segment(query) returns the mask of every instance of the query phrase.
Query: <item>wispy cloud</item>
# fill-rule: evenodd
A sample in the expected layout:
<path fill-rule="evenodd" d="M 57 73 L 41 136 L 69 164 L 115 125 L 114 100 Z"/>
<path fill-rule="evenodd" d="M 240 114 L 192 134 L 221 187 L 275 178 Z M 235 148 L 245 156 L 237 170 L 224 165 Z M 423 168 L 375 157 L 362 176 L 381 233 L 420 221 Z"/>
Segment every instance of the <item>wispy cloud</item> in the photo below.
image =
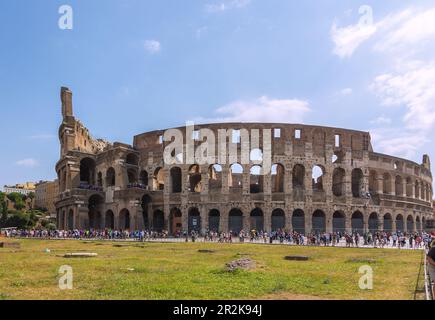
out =
<path fill-rule="evenodd" d="M 352 94 L 353 93 L 353 89 L 351 88 L 345 88 L 341 90 L 338 93 L 343 96 L 347 96 Z"/>
<path fill-rule="evenodd" d="M 251 3 L 251 0 L 225 0 L 220 2 L 210 3 L 206 4 L 205 7 L 206 12 L 213 13 L 224 12 L 233 9 L 239 9 L 243 8 L 247 6 Z"/>
<path fill-rule="evenodd" d="M 159 41 L 155 40 L 147 40 L 144 42 L 144 46 L 145 50 L 151 54 L 155 54 L 161 51 L 161 45 Z"/>
<path fill-rule="evenodd" d="M 27 159 L 23 159 L 16 162 L 16 165 L 29 168 L 37 167 L 39 165 L 38 161 L 32 158 L 25 158 Z"/>
<path fill-rule="evenodd" d="M 370 121 L 371 124 L 378 125 L 388 125 L 392 123 L 392 122 L 391 118 L 386 117 L 382 115 Z"/>
<path fill-rule="evenodd" d="M 50 140 L 56 138 L 56 136 L 52 134 L 37 134 L 35 135 L 31 135 L 29 138 L 32 140 Z"/>
<path fill-rule="evenodd" d="M 301 123 L 304 121 L 304 117 L 311 111 L 307 101 L 295 99 L 272 99 L 266 96 L 261 97 L 250 101 L 242 100 L 234 101 L 215 110 L 216 117 L 207 119 L 204 118 L 196 119 L 196 122 L 260 122 L 271 123 L 275 122 L 280 123 Z"/>
<path fill-rule="evenodd" d="M 354 51 L 365 41 L 375 34 L 376 30 L 376 26 L 372 25 L 362 25 L 358 24 L 345 27 L 341 28 L 337 27 L 335 21 L 331 28 L 330 34 L 333 41 L 335 45 L 333 51 L 333 53 L 337 55 L 341 58 L 347 58 L 353 55 Z"/>

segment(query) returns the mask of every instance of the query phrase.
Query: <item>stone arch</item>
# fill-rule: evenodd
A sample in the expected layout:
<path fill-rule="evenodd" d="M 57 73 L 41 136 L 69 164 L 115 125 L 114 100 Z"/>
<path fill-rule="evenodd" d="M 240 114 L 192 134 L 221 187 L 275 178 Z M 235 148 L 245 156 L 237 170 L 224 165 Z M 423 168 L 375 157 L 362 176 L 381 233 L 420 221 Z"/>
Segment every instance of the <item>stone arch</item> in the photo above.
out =
<path fill-rule="evenodd" d="M 153 213 L 153 230 L 158 232 L 162 232 L 165 228 L 165 222 L 164 213 L 162 210 L 158 209 L 155 209 Z"/>
<path fill-rule="evenodd" d="M 264 191 L 263 188 L 263 180 L 264 182 L 263 176 L 262 167 L 258 165 L 255 165 L 251 167 L 250 172 L 250 193 L 261 193 Z"/>
<path fill-rule="evenodd" d="M 128 183 L 131 184 L 137 184 L 138 182 L 138 172 L 136 168 L 129 168 L 127 169 L 127 173 Z"/>
<path fill-rule="evenodd" d="M 170 214 L 170 231 L 172 235 L 180 234 L 182 231 L 182 213 L 180 209 L 175 207 L 171 209 Z"/>
<path fill-rule="evenodd" d="M 131 220 L 130 213 L 128 209 L 125 208 L 121 210 L 119 216 L 119 228 L 122 230 L 130 230 L 131 224 Z"/>
<path fill-rule="evenodd" d="M 106 186 L 109 187 L 115 186 L 116 182 L 116 175 L 115 171 L 113 167 L 109 167 L 106 173 Z"/>
<path fill-rule="evenodd" d="M 209 224 L 208 229 L 211 231 L 216 232 L 220 231 L 220 211 L 216 209 L 213 209 L 209 211 Z"/>
<path fill-rule="evenodd" d="M 323 178 L 325 175 L 325 169 L 323 166 L 319 165 L 314 165 L 312 171 L 312 187 L 313 191 L 318 191 L 316 192 L 323 191 L 324 191 Z"/>
<path fill-rule="evenodd" d="M 115 225 L 114 214 L 112 210 L 107 210 L 105 216 L 105 228 L 108 229 L 114 229 L 115 227 Z"/>
<path fill-rule="evenodd" d="M 189 209 L 188 214 L 188 231 L 189 233 L 193 231 L 198 232 L 198 234 L 201 230 L 201 218 L 199 209 L 195 207 L 193 207 Z"/>
<path fill-rule="evenodd" d="M 303 210 L 301 209 L 297 209 L 293 211 L 292 218 L 292 222 L 293 230 L 301 234 L 305 234 L 305 214 Z"/>
<path fill-rule="evenodd" d="M 344 196 L 345 194 L 345 170 L 342 168 L 335 168 L 333 172 L 333 183 L 332 187 L 333 195 L 339 197 Z"/>
<path fill-rule="evenodd" d="M 398 214 L 396 217 L 396 228 L 397 232 L 403 232 L 404 230 L 404 223 L 403 216 L 402 214 Z"/>
<path fill-rule="evenodd" d="M 343 211 L 335 211 L 333 214 L 333 232 L 339 232 L 344 233 L 346 230 L 346 217 Z"/>
<path fill-rule="evenodd" d="M 94 229 L 101 229 L 101 223 L 102 219 L 101 216 L 102 206 L 104 202 L 104 200 L 100 195 L 94 194 L 89 198 L 88 203 L 88 214 L 89 228 Z"/>
<path fill-rule="evenodd" d="M 305 187 L 305 182 L 304 184 L 305 176 L 305 167 L 301 164 L 296 164 L 293 168 L 292 180 L 293 188 L 296 189 L 304 189 Z"/>
<path fill-rule="evenodd" d="M 174 193 L 181 193 L 182 191 L 182 171 L 180 167 L 173 167 L 170 169 L 170 173 L 172 189 L 171 192 Z"/>
<path fill-rule="evenodd" d="M 222 177 L 223 169 L 221 165 L 219 164 L 209 165 L 208 173 L 209 185 L 209 190 L 212 191 L 214 190 L 218 192 L 221 190 L 222 186 Z"/>
<path fill-rule="evenodd" d="M 129 165 L 137 166 L 139 162 L 139 158 L 136 154 L 132 153 L 128 153 L 130 154 L 127 154 L 126 159 L 126 163 Z"/>
<path fill-rule="evenodd" d="M 69 230 L 73 230 L 74 228 L 74 212 L 71 208 L 68 213 L 67 225 L 67 229 Z"/>
<path fill-rule="evenodd" d="M 284 167 L 282 164 L 276 163 L 277 164 L 273 164 L 271 170 L 272 190 L 273 193 L 280 193 L 284 192 L 284 186 L 285 172 Z"/>
<path fill-rule="evenodd" d="M 202 178 L 199 165 L 195 164 L 189 168 L 189 191 L 191 192 L 200 193 L 202 189 Z"/>
<path fill-rule="evenodd" d="M 243 185 L 243 168 L 239 163 L 235 163 L 230 166 L 229 175 L 229 185 L 230 189 L 239 189 L 241 192 Z"/>
<path fill-rule="evenodd" d="M 383 176 L 383 193 L 386 194 L 390 194 L 392 193 L 391 182 L 391 175 L 388 173 L 384 173 Z"/>
<path fill-rule="evenodd" d="M 259 232 L 264 230 L 264 216 L 263 211 L 259 208 L 255 208 L 251 211 L 250 216 L 250 229 Z"/>
<path fill-rule="evenodd" d="M 236 208 L 232 208 L 229 213 L 228 226 L 228 230 L 236 234 L 238 234 L 242 229 L 243 231 L 243 213 L 240 209 Z"/>
<path fill-rule="evenodd" d="M 363 214 L 359 211 L 355 211 L 352 215 L 351 220 L 351 227 L 353 232 L 358 232 L 361 236 L 364 232 L 364 218 Z"/>
<path fill-rule="evenodd" d="M 312 228 L 313 232 L 317 233 L 321 233 L 326 232 L 326 217 L 325 213 L 321 210 L 317 209 L 318 210 L 315 210 L 312 216 Z"/>
<path fill-rule="evenodd" d="M 392 232 L 392 217 L 390 213 L 385 213 L 383 219 L 383 230 L 387 232 Z"/>
<path fill-rule="evenodd" d="M 147 187 L 148 185 L 148 172 L 146 170 L 142 170 L 139 175 L 139 182 L 143 187 Z"/>
<path fill-rule="evenodd" d="M 398 196 L 403 196 L 403 180 L 401 176 L 399 175 L 398 174 L 395 178 L 395 195 Z"/>
<path fill-rule="evenodd" d="M 376 212 L 372 212 L 369 217 L 368 224 L 368 228 L 371 233 L 377 232 L 379 228 L 378 221 L 378 215 Z"/>
<path fill-rule="evenodd" d="M 165 174 L 163 168 L 159 167 L 155 169 L 153 177 L 153 190 L 155 191 L 159 191 L 164 190 L 165 180 Z"/>
<path fill-rule="evenodd" d="M 282 209 L 278 208 L 272 211 L 272 222 L 271 220 L 272 231 L 283 230 L 285 227 L 285 213 Z"/>
<path fill-rule="evenodd" d="M 360 198 L 362 194 L 363 190 L 363 180 L 364 176 L 362 171 L 360 168 L 356 168 L 352 170 L 352 175 L 351 179 L 352 183 L 352 193 L 353 197 L 358 198 Z"/>
<path fill-rule="evenodd" d="M 80 183 L 82 184 L 95 185 L 95 173 L 96 165 L 95 160 L 88 157 L 84 158 L 80 161 Z"/>
<path fill-rule="evenodd" d="M 408 215 L 406 223 L 407 223 L 407 232 L 410 233 L 414 232 L 414 219 L 412 215 Z"/>

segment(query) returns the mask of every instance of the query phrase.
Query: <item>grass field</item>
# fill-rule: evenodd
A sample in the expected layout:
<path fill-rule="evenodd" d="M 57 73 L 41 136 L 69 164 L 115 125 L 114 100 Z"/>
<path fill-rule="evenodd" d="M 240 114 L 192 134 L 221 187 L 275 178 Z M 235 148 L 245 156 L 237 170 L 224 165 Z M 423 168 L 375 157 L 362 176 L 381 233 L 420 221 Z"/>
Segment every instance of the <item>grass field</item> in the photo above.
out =
<path fill-rule="evenodd" d="M 21 249 L 0 248 L 0 299 L 170 299 L 344 299 L 413 299 L 422 253 L 417 251 L 382 249 L 358 249 L 254 245 L 246 244 L 160 243 L 124 243 L 69 241 L 52 241 L 20 240 Z M 248 271 L 226 272 L 224 268 L 226 263 L 242 257 L 249 257 L 257 262 L 257 269 Z M 59 269 L 63 265 L 69 265 L 73 268 L 74 290 L 62 290 L 58 289 Z M 374 290 L 360 290 L 358 284 L 361 275 L 358 271 L 361 265 L 370 265 L 374 272 Z M 99 257 L 67 259 L 59 256 L 67 252 L 97 252 Z M 310 260 L 306 262 L 286 261 L 283 257 L 290 254 L 310 256 Z M 214 253 L 199 253 L 198 249 L 211 249 Z M 50 253 L 43 252 L 47 248 L 51 249 Z"/>

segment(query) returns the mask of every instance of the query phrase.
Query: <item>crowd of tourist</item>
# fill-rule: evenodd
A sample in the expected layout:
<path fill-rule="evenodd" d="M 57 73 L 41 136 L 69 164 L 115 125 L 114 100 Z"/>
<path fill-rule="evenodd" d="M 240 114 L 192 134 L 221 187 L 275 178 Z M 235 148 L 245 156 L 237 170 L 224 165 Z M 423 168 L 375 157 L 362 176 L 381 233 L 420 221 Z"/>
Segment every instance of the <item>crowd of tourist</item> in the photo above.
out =
<path fill-rule="evenodd" d="M 149 241 L 163 239 L 183 239 L 186 241 L 196 241 L 201 240 L 207 242 L 230 243 L 235 242 L 276 243 L 297 245 L 318 246 L 328 246 L 365 247 L 369 246 L 382 248 L 386 247 L 390 247 L 414 249 L 427 248 L 431 240 L 434 236 L 424 232 L 420 233 L 414 233 L 368 232 L 360 234 L 359 232 L 336 232 L 328 233 L 313 232 L 305 235 L 296 231 L 290 232 L 282 230 L 274 231 L 270 233 L 256 230 L 246 231 L 243 230 L 238 233 L 231 232 L 224 232 L 206 231 L 204 235 L 194 231 L 189 233 L 180 231 L 171 237 L 167 231 L 137 230 L 132 231 L 107 229 L 99 230 L 92 229 L 88 230 L 24 230 L 10 229 L 3 231 L 4 236 L 11 237 L 53 239 L 84 239 L 117 240 Z"/>

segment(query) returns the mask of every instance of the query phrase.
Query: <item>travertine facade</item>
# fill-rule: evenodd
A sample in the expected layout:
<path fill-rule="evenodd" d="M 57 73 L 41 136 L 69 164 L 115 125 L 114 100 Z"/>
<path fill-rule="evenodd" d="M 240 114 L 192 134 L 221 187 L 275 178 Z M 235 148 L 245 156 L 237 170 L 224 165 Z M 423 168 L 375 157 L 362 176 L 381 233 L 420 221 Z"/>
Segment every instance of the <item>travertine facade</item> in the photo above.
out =
<path fill-rule="evenodd" d="M 59 177 L 60 197 L 56 205 L 59 228 L 102 228 L 167 230 L 171 233 L 192 230 L 204 231 L 208 229 L 236 232 L 241 229 L 274 230 L 280 228 L 301 231 L 365 230 L 412 231 L 421 230 L 428 219 L 432 218 L 432 179 L 429 156 L 423 156 L 422 164 L 373 152 L 368 132 L 325 127 L 291 124 L 216 124 L 195 126 L 195 130 L 206 128 L 218 135 L 218 129 L 229 129 L 228 144 L 233 143 L 235 130 L 260 130 L 259 150 L 263 150 L 263 129 L 271 129 L 272 174 L 258 175 L 259 169 L 253 162 L 247 165 L 229 164 L 202 165 L 164 164 L 163 152 L 168 142 L 163 141 L 164 130 L 145 133 L 134 137 L 133 146 L 92 139 L 87 129 L 73 116 L 71 90 L 62 87 L 61 94 L 63 121 L 60 127 L 61 158 L 55 167 Z M 202 144 L 199 137 L 195 136 L 195 146 Z M 234 142 L 237 149 L 241 150 L 241 143 Z M 184 133 L 186 128 L 178 128 Z"/>

